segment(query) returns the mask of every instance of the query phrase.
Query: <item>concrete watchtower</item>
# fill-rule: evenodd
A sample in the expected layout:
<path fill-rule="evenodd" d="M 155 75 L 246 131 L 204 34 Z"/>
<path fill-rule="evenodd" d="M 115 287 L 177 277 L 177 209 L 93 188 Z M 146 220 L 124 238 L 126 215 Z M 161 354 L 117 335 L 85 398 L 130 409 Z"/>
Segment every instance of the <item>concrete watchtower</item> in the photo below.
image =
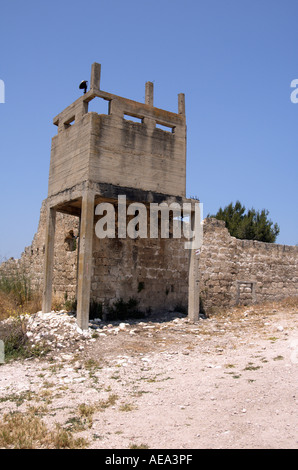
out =
<path fill-rule="evenodd" d="M 184 94 L 178 94 L 178 114 L 153 107 L 153 83 L 146 82 L 145 103 L 137 102 L 100 90 L 101 64 L 94 63 L 91 70 L 90 89 L 54 118 L 53 122 L 58 128 L 58 133 L 52 140 L 47 203 L 47 220 L 45 250 L 43 312 L 51 311 L 52 291 L 52 279 L 56 212 L 62 212 L 80 217 L 80 234 L 77 288 L 77 319 L 79 327 L 84 329 L 88 328 L 92 258 L 92 244 L 94 229 L 94 208 L 100 201 L 110 201 L 114 203 L 119 195 L 125 195 L 129 201 L 141 202 L 145 204 L 167 202 L 194 202 L 185 198 L 186 184 L 186 126 Z M 199 314 L 197 285 L 196 263 L 193 257 L 189 289 L 189 316 L 195 320 Z M 99 114 L 87 111 L 90 100 L 101 99 L 109 102 L 108 114 Z M 137 123 L 124 119 L 125 115 L 140 119 Z M 167 131 L 162 130 L 157 125 L 167 126 Z"/>

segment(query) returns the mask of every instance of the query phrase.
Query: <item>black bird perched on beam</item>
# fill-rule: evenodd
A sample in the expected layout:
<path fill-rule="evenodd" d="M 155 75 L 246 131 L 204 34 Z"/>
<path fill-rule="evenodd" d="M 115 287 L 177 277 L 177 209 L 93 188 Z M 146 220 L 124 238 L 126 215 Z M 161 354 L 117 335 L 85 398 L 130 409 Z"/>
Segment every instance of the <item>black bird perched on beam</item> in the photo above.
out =
<path fill-rule="evenodd" d="M 84 90 L 84 94 L 86 93 L 87 89 L 87 85 L 88 81 L 84 80 L 80 83 L 79 88 L 79 89 L 83 89 Z"/>

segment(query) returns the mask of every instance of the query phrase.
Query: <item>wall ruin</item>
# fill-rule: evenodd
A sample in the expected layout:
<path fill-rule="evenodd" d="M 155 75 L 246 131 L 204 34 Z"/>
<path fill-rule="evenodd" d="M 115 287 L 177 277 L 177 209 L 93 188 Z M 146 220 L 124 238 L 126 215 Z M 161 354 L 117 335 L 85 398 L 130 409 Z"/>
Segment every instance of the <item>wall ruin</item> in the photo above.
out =
<path fill-rule="evenodd" d="M 171 238 L 167 239 L 128 239 L 122 240 L 116 239 L 98 239 L 94 230 L 93 245 L 91 285 L 91 299 L 104 305 L 106 310 L 121 298 L 126 302 L 131 298 L 139 300 L 139 309 L 143 312 L 155 312 L 165 310 L 173 310 L 180 306 L 187 308 L 188 283 L 188 268 L 189 250 L 184 249 L 184 240 Z M 67 214 L 57 213 L 53 276 L 53 292 L 55 299 L 76 299 L 78 249 L 79 245 L 79 218 Z M 25 248 L 20 259 L 16 260 L 12 258 L 0 265 L 0 271 L 7 273 L 12 272 L 18 269 L 29 277 L 33 289 L 42 292 L 43 288 L 45 232 L 46 222 L 46 204 L 44 200 L 41 208 L 39 225 L 31 246 Z"/>
<path fill-rule="evenodd" d="M 246 305 L 285 298 L 298 295 L 298 247 L 236 239 L 230 235 L 223 222 L 212 218 L 204 219 L 204 230 L 203 243 L 199 260 L 201 309 L 207 314 L 239 304 Z M 111 239 L 99 240 L 94 234 L 93 245 L 93 260 L 91 284 L 91 299 L 104 304 L 107 307 L 121 297 L 126 301 L 132 296 L 140 300 L 140 309 L 145 312 L 149 310 L 158 312 L 164 304 L 164 309 L 173 310 L 179 305 L 187 309 L 187 283 L 189 254 L 181 240 L 171 239 L 139 240 L 126 239 L 124 244 L 120 239 Z M 76 296 L 77 273 L 78 239 L 71 236 L 71 232 L 77 237 L 79 228 L 78 217 L 57 213 L 53 282 L 53 290 L 57 297 L 72 299 Z M 19 260 L 11 259 L 1 265 L 0 269 L 6 271 L 20 267 L 31 279 L 32 287 L 42 291 L 43 281 L 44 243 L 46 216 L 44 202 L 41 209 L 39 225 L 31 246 L 27 247 Z"/>
<path fill-rule="evenodd" d="M 241 240 L 231 236 L 225 226 L 225 222 L 208 217 L 204 222 L 204 235 L 199 264 L 200 276 L 200 291 L 203 307 L 209 312 L 218 308 L 228 307 L 240 304 L 247 305 L 267 301 L 278 300 L 288 297 L 298 295 L 298 247 L 248 240 Z"/>

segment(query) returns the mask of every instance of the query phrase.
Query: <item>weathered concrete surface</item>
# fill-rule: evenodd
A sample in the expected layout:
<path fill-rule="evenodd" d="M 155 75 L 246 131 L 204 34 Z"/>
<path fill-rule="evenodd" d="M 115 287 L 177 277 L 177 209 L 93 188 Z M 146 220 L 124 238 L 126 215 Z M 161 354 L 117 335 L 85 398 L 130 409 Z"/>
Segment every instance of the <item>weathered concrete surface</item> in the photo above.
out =
<path fill-rule="evenodd" d="M 45 312 L 51 311 L 52 299 L 52 281 L 53 275 L 54 253 L 55 232 L 56 220 L 56 210 L 47 207 L 46 231 L 45 238 L 45 247 L 44 270 L 43 297 L 42 306 L 42 310 Z"/>
<path fill-rule="evenodd" d="M 92 246 L 94 223 L 94 193 L 87 190 L 83 196 L 80 229 L 79 259 L 78 266 L 77 311 L 77 318 L 78 326 L 82 329 L 88 329 L 91 280 L 92 272 Z"/>
<path fill-rule="evenodd" d="M 153 107 L 153 83 L 147 82 L 145 103 L 141 103 L 99 90 L 99 85 L 94 87 L 55 117 L 54 124 L 58 126 L 58 134 L 52 140 L 48 196 L 54 195 L 85 181 L 101 182 L 153 191 L 166 194 L 185 196 L 186 186 L 186 124 L 184 95 L 179 93 L 178 114 Z M 109 115 L 88 112 L 88 104 L 93 99 L 103 99 L 109 101 Z M 100 71 L 97 64 L 93 64 L 91 83 L 100 81 Z M 141 122 L 130 121 L 129 116 L 139 118 Z M 156 127 L 157 123 L 167 127 L 168 131 Z"/>

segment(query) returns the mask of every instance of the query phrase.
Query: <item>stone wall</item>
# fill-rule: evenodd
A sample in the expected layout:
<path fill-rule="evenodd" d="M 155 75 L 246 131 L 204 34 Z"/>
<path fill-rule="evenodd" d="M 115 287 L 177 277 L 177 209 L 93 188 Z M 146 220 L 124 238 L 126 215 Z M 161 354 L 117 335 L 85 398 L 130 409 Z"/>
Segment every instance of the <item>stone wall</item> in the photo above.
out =
<path fill-rule="evenodd" d="M 227 307 L 239 304 L 248 304 L 281 299 L 286 297 L 298 295 L 298 247 L 281 245 L 248 240 L 240 240 L 230 236 L 224 222 L 212 218 L 204 220 L 204 236 L 199 265 L 200 273 L 200 284 L 202 304 L 207 312 L 222 307 Z"/>
<path fill-rule="evenodd" d="M 108 305 L 120 298 L 127 302 L 132 297 L 137 299 L 142 310 L 148 311 L 174 310 L 179 304 L 187 308 L 188 288 L 188 252 L 184 249 L 183 242 L 177 239 L 132 239 L 128 238 L 124 240 L 117 239 L 108 239 L 100 240 L 95 237 L 93 241 L 93 269 L 91 287 L 91 298 Z"/>
<path fill-rule="evenodd" d="M 75 237 L 78 235 L 79 221 L 77 217 L 70 216 L 66 214 L 58 213 L 56 222 L 57 227 L 55 239 L 54 273 L 53 278 L 54 294 L 58 298 L 64 298 L 66 294 L 69 299 L 75 297 L 76 291 L 77 251 L 77 242 Z M 45 241 L 46 211 L 45 200 L 41 207 L 39 223 L 37 231 L 30 246 L 26 247 L 19 260 L 11 258 L 0 265 L 0 271 L 5 272 L 7 274 L 13 273 L 17 270 L 30 278 L 30 283 L 33 290 L 42 291 L 43 283 L 43 269 L 44 263 Z"/>
<path fill-rule="evenodd" d="M 204 234 L 199 263 L 200 277 L 200 292 L 202 309 L 209 314 L 218 309 L 243 304 L 281 299 L 290 296 L 298 296 L 298 247 L 242 240 L 231 237 L 223 222 L 215 219 L 204 219 Z M 175 309 L 179 305 L 187 306 L 188 290 L 188 269 L 189 251 L 184 249 L 183 241 L 175 239 L 107 239 L 99 240 L 94 233 L 93 246 L 93 259 L 91 289 L 91 298 L 107 306 L 122 297 L 125 302 L 131 297 L 138 299 L 142 310 L 152 310 Z M 78 217 L 57 213 L 55 243 L 53 287 L 56 297 L 72 299 L 76 297 L 76 291 L 79 221 Z M 42 290 L 43 281 L 44 242 L 45 230 L 45 202 L 41 209 L 39 225 L 31 246 L 27 247 L 19 260 L 10 259 L 0 266 L 0 270 L 7 272 L 18 268 L 31 277 L 31 287 Z"/>
<path fill-rule="evenodd" d="M 149 311 L 174 310 L 178 305 L 187 308 L 188 285 L 188 250 L 184 250 L 184 240 L 171 239 L 98 239 L 94 230 L 91 287 L 91 300 L 102 303 L 106 308 L 120 298 L 126 302 L 131 298 L 138 299 L 140 310 Z M 70 300 L 76 298 L 77 270 L 77 265 L 79 241 L 79 218 L 58 212 L 56 218 L 55 245 L 53 283 L 54 298 L 63 300 L 66 296 Z M 41 208 L 39 225 L 31 246 L 25 248 L 20 259 L 16 260 L 12 258 L 0 265 L 0 271 L 8 273 L 18 269 L 30 277 L 32 288 L 42 291 L 43 281 L 44 248 L 46 217 L 46 208 L 44 200 Z"/>

